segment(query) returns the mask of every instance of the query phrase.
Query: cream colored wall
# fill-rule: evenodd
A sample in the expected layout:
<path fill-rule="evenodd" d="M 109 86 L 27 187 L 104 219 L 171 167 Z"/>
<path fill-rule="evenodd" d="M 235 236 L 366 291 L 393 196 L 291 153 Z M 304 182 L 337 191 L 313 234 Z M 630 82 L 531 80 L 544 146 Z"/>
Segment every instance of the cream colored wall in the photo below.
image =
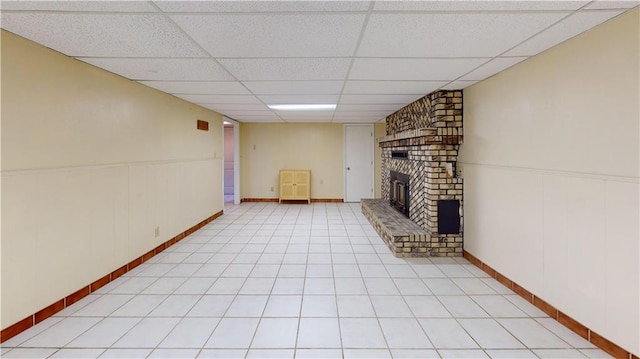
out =
<path fill-rule="evenodd" d="M 374 143 L 374 181 L 375 187 L 374 192 L 375 198 L 381 198 L 381 166 L 382 162 L 381 157 L 383 153 L 376 140 Z M 386 136 L 386 122 L 380 123 L 374 123 L 374 138 L 377 139 Z"/>
<path fill-rule="evenodd" d="M 636 354 L 640 354 L 639 305 L 639 125 L 639 29 L 640 11 L 636 9 L 469 88 L 464 91 L 465 140 L 460 157 L 465 185 L 465 249 L 497 270 L 593 330 Z"/>
<path fill-rule="evenodd" d="M 271 124 L 242 123 L 240 132 L 241 194 L 242 198 L 278 198 L 278 178 L 280 169 L 311 169 L 311 198 L 338 199 L 343 199 L 343 124 L 305 124 L 301 123 Z"/>
<path fill-rule="evenodd" d="M 2 329 L 100 278 L 222 209 L 222 124 L 220 115 L 70 58 L 2 30 L 2 219 Z M 209 121 L 210 132 L 196 130 L 196 119 Z M 160 228 L 160 236 L 155 239 L 154 230 Z"/>

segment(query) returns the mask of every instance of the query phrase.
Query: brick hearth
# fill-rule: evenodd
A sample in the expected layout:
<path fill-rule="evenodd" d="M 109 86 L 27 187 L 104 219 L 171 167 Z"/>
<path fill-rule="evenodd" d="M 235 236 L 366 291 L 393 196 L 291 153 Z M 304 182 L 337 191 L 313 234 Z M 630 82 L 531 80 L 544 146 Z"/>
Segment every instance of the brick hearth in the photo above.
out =
<path fill-rule="evenodd" d="M 380 235 L 384 238 L 393 253 L 400 256 L 461 256 L 463 252 L 462 216 L 463 182 L 455 173 L 459 147 L 463 139 L 462 100 L 462 91 L 436 91 L 408 105 L 386 118 L 387 135 L 377 140 L 382 150 L 382 161 L 381 172 L 383 201 L 374 204 L 368 201 L 363 206 L 363 210 Z M 390 171 L 406 174 L 409 178 L 409 218 L 403 218 L 416 226 L 402 225 L 404 229 L 412 228 L 416 232 L 403 235 L 394 235 L 394 231 L 385 230 L 389 225 L 396 226 L 396 216 L 388 216 L 385 206 L 390 211 L 396 211 L 389 205 L 390 191 Z M 446 221 L 459 221 L 459 231 L 455 233 L 438 227 Z M 457 213 L 440 214 L 445 201 L 451 201 L 457 208 Z M 403 152 L 403 157 L 394 157 L 393 153 Z M 411 240 L 411 238 L 422 238 L 426 230 L 426 237 L 422 240 Z M 393 225 L 387 223 L 393 218 Z"/>

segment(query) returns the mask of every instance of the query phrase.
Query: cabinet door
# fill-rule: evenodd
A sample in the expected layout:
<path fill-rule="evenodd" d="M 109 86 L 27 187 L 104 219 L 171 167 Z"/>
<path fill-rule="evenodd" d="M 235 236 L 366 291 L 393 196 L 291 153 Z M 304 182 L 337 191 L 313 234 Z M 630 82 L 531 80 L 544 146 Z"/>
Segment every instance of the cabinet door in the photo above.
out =
<path fill-rule="evenodd" d="M 290 171 L 280 171 L 280 198 L 291 198 L 295 196 L 295 192 L 294 177 L 294 172 Z"/>
<path fill-rule="evenodd" d="M 295 173 L 295 180 L 294 178 L 295 186 L 295 196 L 299 198 L 303 198 L 305 199 L 309 197 L 309 187 L 310 177 L 308 171 L 299 171 Z"/>

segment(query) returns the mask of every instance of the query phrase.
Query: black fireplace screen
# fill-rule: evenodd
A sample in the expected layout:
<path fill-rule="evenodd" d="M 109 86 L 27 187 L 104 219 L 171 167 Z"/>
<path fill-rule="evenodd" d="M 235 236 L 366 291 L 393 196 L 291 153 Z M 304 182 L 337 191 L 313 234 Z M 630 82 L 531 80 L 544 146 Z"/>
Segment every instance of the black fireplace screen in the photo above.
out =
<path fill-rule="evenodd" d="M 409 217 L 409 206 L 410 202 L 409 193 L 409 176 L 405 174 L 393 171 L 390 171 L 390 205 L 405 215 L 405 216 Z"/>

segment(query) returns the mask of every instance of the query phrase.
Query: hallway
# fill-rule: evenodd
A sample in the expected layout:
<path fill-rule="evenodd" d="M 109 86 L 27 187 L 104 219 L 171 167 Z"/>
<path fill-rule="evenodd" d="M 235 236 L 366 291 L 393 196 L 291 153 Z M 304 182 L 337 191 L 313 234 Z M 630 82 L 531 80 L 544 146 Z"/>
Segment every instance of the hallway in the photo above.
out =
<path fill-rule="evenodd" d="M 401 259 L 393 257 L 360 211 L 360 203 L 315 203 L 311 205 L 278 205 L 274 203 L 245 203 L 226 206 L 224 215 L 135 269 L 40 324 L 3 343 L 2 358 L 57 358 L 70 357 L 93 358 L 294 358 L 482 358 L 603 358 L 609 356 L 570 331 L 462 258 L 429 258 Z"/>

